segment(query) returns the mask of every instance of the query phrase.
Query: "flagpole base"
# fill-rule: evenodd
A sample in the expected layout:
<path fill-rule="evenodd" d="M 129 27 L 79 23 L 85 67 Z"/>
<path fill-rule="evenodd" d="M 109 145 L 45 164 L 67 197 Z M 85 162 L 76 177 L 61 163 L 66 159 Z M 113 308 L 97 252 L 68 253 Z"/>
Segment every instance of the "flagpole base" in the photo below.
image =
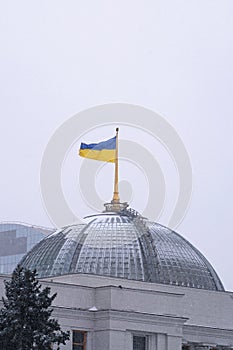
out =
<path fill-rule="evenodd" d="M 118 213 L 127 208 L 130 205 L 126 202 L 122 203 L 112 200 L 111 203 L 106 203 L 104 204 L 105 208 L 104 212 L 116 212 Z"/>

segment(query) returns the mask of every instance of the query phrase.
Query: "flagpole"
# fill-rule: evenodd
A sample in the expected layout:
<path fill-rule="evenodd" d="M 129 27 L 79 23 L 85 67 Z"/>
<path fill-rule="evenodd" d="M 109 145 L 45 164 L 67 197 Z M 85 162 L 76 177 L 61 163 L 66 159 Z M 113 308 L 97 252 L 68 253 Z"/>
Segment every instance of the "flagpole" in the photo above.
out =
<path fill-rule="evenodd" d="M 114 189 L 113 198 L 112 202 L 115 203 L 119 203 L 120 201 L 118 187 L 118 138 L 119 128 L 116 128 L 116 145 L 115 162 L 115 172 Z"/>

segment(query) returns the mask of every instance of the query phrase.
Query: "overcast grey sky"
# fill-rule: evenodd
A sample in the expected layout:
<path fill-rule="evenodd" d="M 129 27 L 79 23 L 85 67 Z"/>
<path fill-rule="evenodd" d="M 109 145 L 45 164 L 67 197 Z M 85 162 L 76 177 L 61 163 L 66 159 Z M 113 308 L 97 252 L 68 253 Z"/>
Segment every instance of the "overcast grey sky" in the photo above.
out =
<path fill-rule="evenodd" d="M 39 177 L 41 160 L 48 141 L 58 127 L 70 117 L 78 112 L 96 105 L 113 102 L 122 102 L 140 105 L 153 110 L 162 115 L 177 131 L 184 143 L 191 159 L 193 170 L 193 194 L 188 213 L 177 231 L 193 243 L 212 263 L 227 289 L 233 290 L 232 264 L 233 232 L 232 226 L 233 170 L 232 152 L 233 112 L 233 0 L 208 0 L 113 1 L 22 1 L 0 1 L 0 91 L 1 127 L 0 148 L 1 166 L 0 189 L 1 196 L 0 221 L 20 221 L 47 226 L 52 226 L 41 199 Z M 138 198 L 134 203 L 135 209 L 141 209 L 140 204 L 143 199 Z M 69 183 L 69 175 L 67 171 L 64 181 Z"/>

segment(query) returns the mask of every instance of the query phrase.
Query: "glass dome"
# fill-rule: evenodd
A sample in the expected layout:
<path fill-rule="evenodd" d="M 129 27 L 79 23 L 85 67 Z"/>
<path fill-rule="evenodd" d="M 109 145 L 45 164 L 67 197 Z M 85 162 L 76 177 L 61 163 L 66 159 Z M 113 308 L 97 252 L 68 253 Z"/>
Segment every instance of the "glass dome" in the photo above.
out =
<path fill-rule="evenodd" d="M 88 217 L 89 221 L 87 224 L 70 225 L 59 230 L 47 237 L 36 245 L 30 252 L 25 255 L 20 264 L 25 268 L 36 269 L 40 278 L 72 274 L 89 274 L 160 283 L 219 291 L 224 290 L 222 283 L 211 265 L 201 253 L 179 234 L 165 227 L 153 222 L 149 222 L 134 210 L 125 208 L 119 212 L 108 212 Z"/>

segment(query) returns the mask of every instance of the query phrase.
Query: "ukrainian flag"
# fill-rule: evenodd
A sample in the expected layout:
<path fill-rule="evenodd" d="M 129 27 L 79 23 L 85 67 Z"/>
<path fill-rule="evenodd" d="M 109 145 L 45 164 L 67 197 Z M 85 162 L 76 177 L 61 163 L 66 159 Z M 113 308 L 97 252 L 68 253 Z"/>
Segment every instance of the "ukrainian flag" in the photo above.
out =
<path fill-rule="evenodd" d="M 111 162 L 115 163 L 116 157 L 116 136 L 106 141 L 103 141 L 99 143 L 95 143 L 89 144 L 81 143 L 80 149 L 79 151 L 79 155 L 83 157 L 101 161 L 110 162 Z"/>

